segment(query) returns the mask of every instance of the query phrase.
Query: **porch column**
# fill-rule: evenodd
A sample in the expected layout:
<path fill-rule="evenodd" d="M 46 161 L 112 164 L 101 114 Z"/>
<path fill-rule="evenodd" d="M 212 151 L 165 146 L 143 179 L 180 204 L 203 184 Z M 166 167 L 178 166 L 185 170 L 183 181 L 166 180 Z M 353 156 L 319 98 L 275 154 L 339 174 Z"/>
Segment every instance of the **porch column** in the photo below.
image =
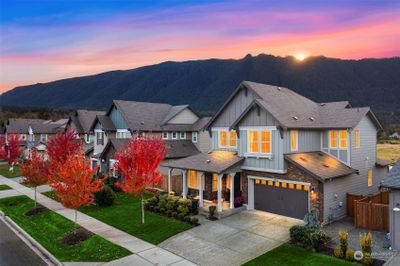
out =
<path fill-rule="evenodd" d="M 172 177 L 172 174 L 173 168 L 168 168 L 168 192 L 169 194 L 172 190 L 172 179 L 171 181 Z"/>
<path fill-rule="evenodd" d="M 247 209 L 250 210 L 254 209 L 254 179 L 250 178 L 248 178 L 248 202 Z"/>
<path fill-rule="evenodd" d="M 182 196 L 183 198 L 187 198 L 187 193 L 188 189 L 187 184 L 187 170 L 182 170 L 182 174 L 183 184 L 182 189 L 183 193 L 182 191 Z"/>
<path fill-rule="evenodd" d="M 232 210 L 234 207 L 234 178 L 236 173 L 231 173 L 229 174 L 231 178 L 230 179 L 230 207 Z"/>
<path fill-rule="evenodd" d="M 203 207 L 203 190 L 204 178 L 204 174 L 205 176 L 204 172 L 198 172 L 199 176 L 200 174 L 199 191 L 199 207 Z"/>
<path fill-rule="evenodd" d="M 217 201 L 218 203 L 217 208 L 218 212 L 222 212 L 222 180 L 223 174 L 219 174 L 221 175 L 218 175 L 218 180 L 217 178 L 218 184 L 218 194 Z"/>

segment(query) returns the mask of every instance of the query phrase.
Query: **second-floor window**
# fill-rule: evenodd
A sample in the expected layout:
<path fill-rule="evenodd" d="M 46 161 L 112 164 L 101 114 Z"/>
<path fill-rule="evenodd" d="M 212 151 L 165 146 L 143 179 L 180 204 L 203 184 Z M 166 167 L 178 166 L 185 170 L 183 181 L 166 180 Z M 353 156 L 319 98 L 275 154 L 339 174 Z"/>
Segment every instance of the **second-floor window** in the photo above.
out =
<path fill-rule="evenodd" d="M 347 148 L 347 131 L 345 130 L 340 130 L 339 133 L 339 147 L 342 148 Z"/>
<path fill-rule="evenodd" d="M 104 133 L 105 132 L 100 131 L 96 132 L 97 145 L 104 145 Z"/>
<path fill-rule="evenodd" d="M 343 149 L 347 148 L 347 130 L 330 130 L 329 135 L 329 140 L 330 148 L 338 148 Z"/>
<path fill-rule="evenodd" d="M 359 148 L 360 146 L 359 134 L 359 130 L 355 130 L 354 133 L 354 139 L 355 137 L 354 142 L 354 144 L 355 148 Z"/>
<path fill-rule="evenodd" d="M 163 140 L 168 139 L 169 135 L 168 132 L 162 132 L 162 139 L 165 139 Z"/>
<path fill-rule="evenodd" d="M 330 133 L 330 148 L 337 148 L 337 131 L 331 130 Z"/>
<path fill-rule="evenodd" d="M 186 139 L 186 132 L 180 132 L 180 139 Z"/>
<path fill-rule="evenodd" d="M 235 130 L 230 131 L 224 130 L 220 130 L 219 133 L 219 147 L 224 148 L 236 148 L 237 146 L 237 135 Z"/>
<path fill-rule="evenodd" d="M 27 137 L 26 134 L 21 134 L 20 137 L 21 140 L 26 140 Z"/>
<path fill-rule="evenodd" d="M 296 130 L 291 130 L 291 151 L 297 151 L 298 149 L 298 131 Z"/>
<path fill-rule="evenodd" d="M 175 132 L 172 132 L 172 139 L 177 139 L 178 138 L 178 134 L 175 130 Z"/>
<path fill-rule="evenodd" d="M 193 143 L 197 143 L 198 139 L 198 132 L 192 132 L 192 141 Z"/>
<path fill-rule="evenodd" d="M 127 138 L 127 135 L 128 131 L 126 130 L 117 130 L 116 137 L 118 139 L 123 139 Z"/>
<path fill-rule="evenodd" d="M 373 176 L 372 169 L 369 169 L 368 172 L 368 177 L 367 175 L 368 181 L 368 187 L 372 186 L 373 184 L 373 179 L 372 181 Z"/>
<path fill-rule="evenodd" d="M 271 152 L 271 131 L 269 130 L 249 130 L 248 138 L 248 142 L 249 144 L 248 149 L 249 153 L 260 154 L 270 154 Z"/>
<path fill-rule="evenodd" d="M 43 142 L 47 142 L 47 134 L 41 134 L 40 137 L 40 141 Z"/>

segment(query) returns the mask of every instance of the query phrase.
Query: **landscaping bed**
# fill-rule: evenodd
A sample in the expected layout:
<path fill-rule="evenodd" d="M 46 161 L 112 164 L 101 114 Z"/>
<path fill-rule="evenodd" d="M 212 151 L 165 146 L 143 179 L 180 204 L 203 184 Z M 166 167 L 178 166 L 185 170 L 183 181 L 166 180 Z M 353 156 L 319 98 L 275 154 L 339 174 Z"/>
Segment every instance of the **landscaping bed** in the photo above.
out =
<path fill-rule="evenodd" d="M 12 172 L 9 171 L 10 166 L 7 164 L 5 165 L 0 165 L 0 175 L 5 176 L 3 177 L 11 178 L 20 177 L 21 175 L 21 173 L 18 166 L 14 166 L 14 171 Z"/>
<path fill-rule="evenodd" d="M 5 184 L 0 184 L 0 191 L 3 190 L 8 190 L 12 189 L 12 188 Z"/>
<path fill-rule="evenodd" d="M 312 266 L 328 265 L 333 266 L 345 266 L 356 265 L 356 264 L 342 260 L 329 256 L 306 249 L 289 244 L 284 244 L 250 261 L 243 265 L 250 266 L 263 265 L 278 266 L 295 265 L 299 266 L 303 265 Z"/>
<path fill-rule="evenodd" d="M 61 241 L 67 236 L 71 234 L 76 228 L 73 222 L 50 210 L 42 210 L 29 217 L 25 214 L 34 208 L 34 201 L 25 196 L 17 196 L 3 199 L 0 199 L 0 209 L 38 242 L 58 259 L 61 261 L 80 261 L 105 262 L 110 261 L 132 254 L 131 252 L 126 249 L 112 243 L 97 235 L 92 235 L 85 240 L 73 245 L 62 244 Z"/>
<path fill-rule="evenodd" d="M 134 196 L 121 192 L 115 193 L 115 200 L 112 206 L 103 206 L 91 205 L 93 206 L 79 208 L 79 211 L 84 213 L 92 217 L 141 239 L 156 245 L 169 238 L 170 237 L 187 230 L 193 227 L 193 225 L 177 220 L 166 217 L 159 214 L 147 211 L 145 213 L 145 224 L 141 224 L 141 206 L 140 199 Z M 56 200 L 55 196 L 53 192 L 45 192 L 43 194 Z M 153 197 L 153 195 L 147 195 L 147 197 Z"/>

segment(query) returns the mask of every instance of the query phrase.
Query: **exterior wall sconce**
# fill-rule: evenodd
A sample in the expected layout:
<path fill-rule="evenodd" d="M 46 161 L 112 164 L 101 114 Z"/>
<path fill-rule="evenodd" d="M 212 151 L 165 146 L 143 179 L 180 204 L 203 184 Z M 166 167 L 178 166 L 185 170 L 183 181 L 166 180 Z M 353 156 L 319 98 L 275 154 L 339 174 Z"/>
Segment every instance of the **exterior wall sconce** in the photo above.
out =
<path fill-rule="evenodd" d="M 400 203 L 396 203 L 396 207 L 393 208 L 393 211 L 396 212 L 400 212 Z"/>
<path fill-rule="evenodd" d="M 311 186 L 311 193 L 314 193 L 315 191 L 315 186 Z"/>

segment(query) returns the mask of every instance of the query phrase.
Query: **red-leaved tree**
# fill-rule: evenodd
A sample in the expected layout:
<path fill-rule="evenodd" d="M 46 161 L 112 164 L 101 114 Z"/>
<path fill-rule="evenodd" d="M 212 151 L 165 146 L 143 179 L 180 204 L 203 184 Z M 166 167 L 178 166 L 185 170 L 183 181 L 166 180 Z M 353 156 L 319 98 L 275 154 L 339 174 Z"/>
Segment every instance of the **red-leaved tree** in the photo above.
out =
<path fill-rule="evenodd" d="M 90 162 L 85 160 L 84 156 L 81 154 L 73 154 L 66 158 L 66 160 L 58 167 L 56 176 L 49 175 L 49 184 L 53 189 L 57 197 L 64 207 L 74 209 L 75 211 L 75 225 L 77 222 L 77 207 L 91 205 L 94 200 L 94 193 L 100 191 L 102 188 L 102 183 L 107 177 L 100 179 L 95 179 L 93 178 L 97 171 L 97 167 L 90 169 Z"/>
<path fill-rule="evenodd" d="M 20 139 L 19 135 L 14 133 L 8 133 L 6 139 L 4 147 L 5 159 L 11 167 L 10 166 L 10 171 L 14 171 L 14 165 L 18 160 L 21 155 L 22 151 L 22 150 L 19 145 Z"/>
<path fill-rule="evenodd" d="M 30 157 L 24 162 L 20 164 L 20 168 L 23 179 L 22 181 L 23 183 L 34 187 L 35 203 L 35 207 L 37 207 L 37 186 L 43 185 L 43 184 L 47 183 L 48 177 L 47 168 L 48 170 L 48 162 L 44 159 L 42 155 L 38 154 L 36 150 L 33 149 Z"/>
<path fill-rule="evenodd" d="M 5 142 L 5 138 L 2 136 L 0 136 L 0 158 L 1 160 L 5 160 L 6 158 L 6 153 Z"/>
<path fill-rule="evenodd" d="M 116 166 L 122 176 L 122 180 L 119 184 L 120 188 L 127 193 L 135 195 L 141 199 L 142 224 L 144 224 L 144 192 L 146 188 L 152 185 L 158 184 L 162 181 L 162 176 L 158 169 L 160 164 L 164 159 L 167 151 L 164 142 L 161 138 L 154 138 L 149 136 L 131 139 L 130 141 L 126 146 L 121 148 L 119 152 L 115 154 L 115 157 L 118 161 Z"/>
<path fill-rule="evenodd" d="M 77 136 L 75 132 L 71 130 L 67 130 L 64 132 L 60 132 L 50 139 L 47 144 L 47 151 L 48 157 L 50 164 L 48 171 L 50 180 L 50 176 L 57 176 L 57 172 L 59 167 L 61 166 L 71 157 L 82 153 L 82 146 L 81 142 L 77 138 Z"/>

